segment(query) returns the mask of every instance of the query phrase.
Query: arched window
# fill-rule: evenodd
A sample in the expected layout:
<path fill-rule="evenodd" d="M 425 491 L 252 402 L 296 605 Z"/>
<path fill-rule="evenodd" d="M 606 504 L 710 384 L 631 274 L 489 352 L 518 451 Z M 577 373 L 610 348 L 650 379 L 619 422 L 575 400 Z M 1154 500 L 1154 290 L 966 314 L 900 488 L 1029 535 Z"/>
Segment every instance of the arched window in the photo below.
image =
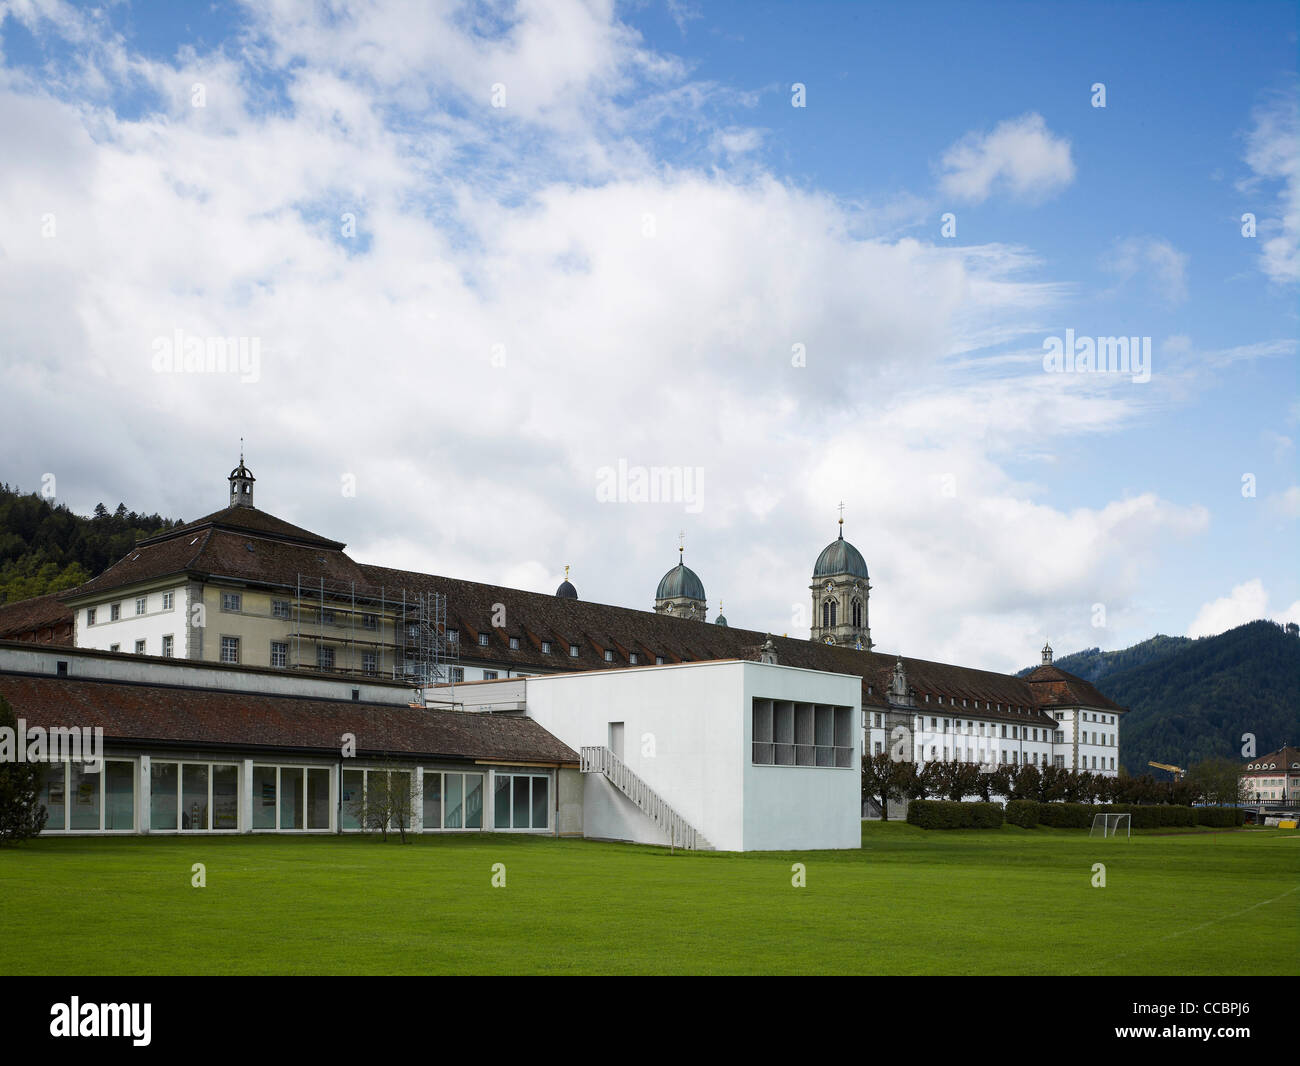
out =
<path fill-rule="evenodd" d="M 861 601 L 855 598 L 852 603 L 852 625 L 856 628 L 861 628 L 862 624 L 862 606 Z"/>
<path fill-rule="evenodd" d="M 822 616 L 822 628 L 829 628 L 830 624 L 830 606 L 829 601 L 823 601 Z"/>
<path fill-rule="evenodd" d="M 829 603 L 829 623 L 832 628 L 837 624 L 837 605 L 836 601 L 832 600 Z"/>

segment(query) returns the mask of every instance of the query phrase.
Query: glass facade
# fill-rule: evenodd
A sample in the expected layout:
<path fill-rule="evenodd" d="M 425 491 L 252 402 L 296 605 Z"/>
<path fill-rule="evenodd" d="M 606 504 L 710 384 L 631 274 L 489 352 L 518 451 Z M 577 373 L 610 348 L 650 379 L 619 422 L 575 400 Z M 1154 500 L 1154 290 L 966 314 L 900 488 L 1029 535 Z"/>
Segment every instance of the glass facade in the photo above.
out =
<path fill-rule="evenodd" d="M 129 832 L 135 830 L 135 764 L 124 760 L 102 760 L 97 767 L 71 761 L 47 764 L 44 768 L 39 796 L 47 811 L 46 832 L 93 832 L 106 831 Z"/>
<path fill-rule="evenodd" d="M 497 773 L 495 781 L 494 798 L 494 827 L 498 829 L 545 829 L 549 827 L 549 777 L 542 775 L 508 774 Z"/>

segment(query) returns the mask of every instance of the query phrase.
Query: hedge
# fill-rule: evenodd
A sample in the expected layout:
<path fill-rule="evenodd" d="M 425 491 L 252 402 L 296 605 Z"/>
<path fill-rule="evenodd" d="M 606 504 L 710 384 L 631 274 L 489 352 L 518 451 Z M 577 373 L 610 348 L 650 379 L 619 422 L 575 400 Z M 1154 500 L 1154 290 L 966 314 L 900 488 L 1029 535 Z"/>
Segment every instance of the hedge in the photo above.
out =
<path fill-rule="evenodd" d="M 1230 807 L 1195 807 L 1196 821 L 1198 825 L 1218 827 L 1238 827 L 1244 825 L 1245 817 L 1245 811 Z"/>
<path fill-rule="evenodd" d="M 999 828 L 1003 825 L 1003 809 L 1000 804 L 985 802 L 961 802 L 937 800 L 913 800 L 908 804 L 907 823 L 926 829 Z"/>
<path fill-rule="evenodd" d="M 1026 828 L 1035 828 L 1040 822 L 1040 808 L 1044 805 L 1037 802 L 1028 800 L 1011 800 L 1005 806 L 1005 819 L 1007 823 Z"/>

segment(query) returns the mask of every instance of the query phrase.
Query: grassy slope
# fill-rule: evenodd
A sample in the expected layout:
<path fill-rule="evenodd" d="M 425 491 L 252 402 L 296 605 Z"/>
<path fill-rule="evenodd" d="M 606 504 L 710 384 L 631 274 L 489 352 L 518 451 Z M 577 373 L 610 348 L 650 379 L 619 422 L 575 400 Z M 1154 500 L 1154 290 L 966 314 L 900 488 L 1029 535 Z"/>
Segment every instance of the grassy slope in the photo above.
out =
<path fill-rule="evenodd" d="M 979 973 L 1280 974 L 1293 972 L 1300 953 L 1300 833 L 1279 831 L 1135 836 L 1131 841 L 1089 841 L 1082 831 L 925 832 L 902 824 L 866 825 L 862 852 L 670 855 L 655 848 L 505 836 L 423 837 L 407 848 L 356 837 L 42 840 L 0 853 L 0 973 L 429 973 L 462 972 L 613 973 Z M 792 889 L 790 867 L 795 860 L 807 863 L 807 888 Z M 206 863 L 208 888 L 190 888 L 191 863 Z M 1106 862 L 1108 888 L 1091 888 L 1091 865 Z M 491 865 L 506 863 L 507 888 L 490 887 Z"/>

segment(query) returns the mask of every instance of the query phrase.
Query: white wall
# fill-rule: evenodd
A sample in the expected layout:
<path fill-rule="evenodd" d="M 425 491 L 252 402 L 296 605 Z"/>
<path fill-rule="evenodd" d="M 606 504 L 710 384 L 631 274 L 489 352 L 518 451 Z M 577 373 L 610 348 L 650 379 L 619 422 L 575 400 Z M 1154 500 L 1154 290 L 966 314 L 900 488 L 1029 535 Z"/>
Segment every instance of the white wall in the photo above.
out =
<path fill-rule="evenodd" d="M 609 723 L 625 723 L 623 761 L 718 850 L 860 847 L 860 678 L 742 661 L 669 665 L 528 678 L 525 683 L 528 715 L 575 750 L 585 746 L 609 747 Z M 851 768 L 753 766 L 751 701 L 754 696 L 846 705 L 854 708 L 855 761 Z M 664 844 L 668 841 L 631 802 L 603 778 L 587 774 L 584 796 L 584 835 Z"/>

